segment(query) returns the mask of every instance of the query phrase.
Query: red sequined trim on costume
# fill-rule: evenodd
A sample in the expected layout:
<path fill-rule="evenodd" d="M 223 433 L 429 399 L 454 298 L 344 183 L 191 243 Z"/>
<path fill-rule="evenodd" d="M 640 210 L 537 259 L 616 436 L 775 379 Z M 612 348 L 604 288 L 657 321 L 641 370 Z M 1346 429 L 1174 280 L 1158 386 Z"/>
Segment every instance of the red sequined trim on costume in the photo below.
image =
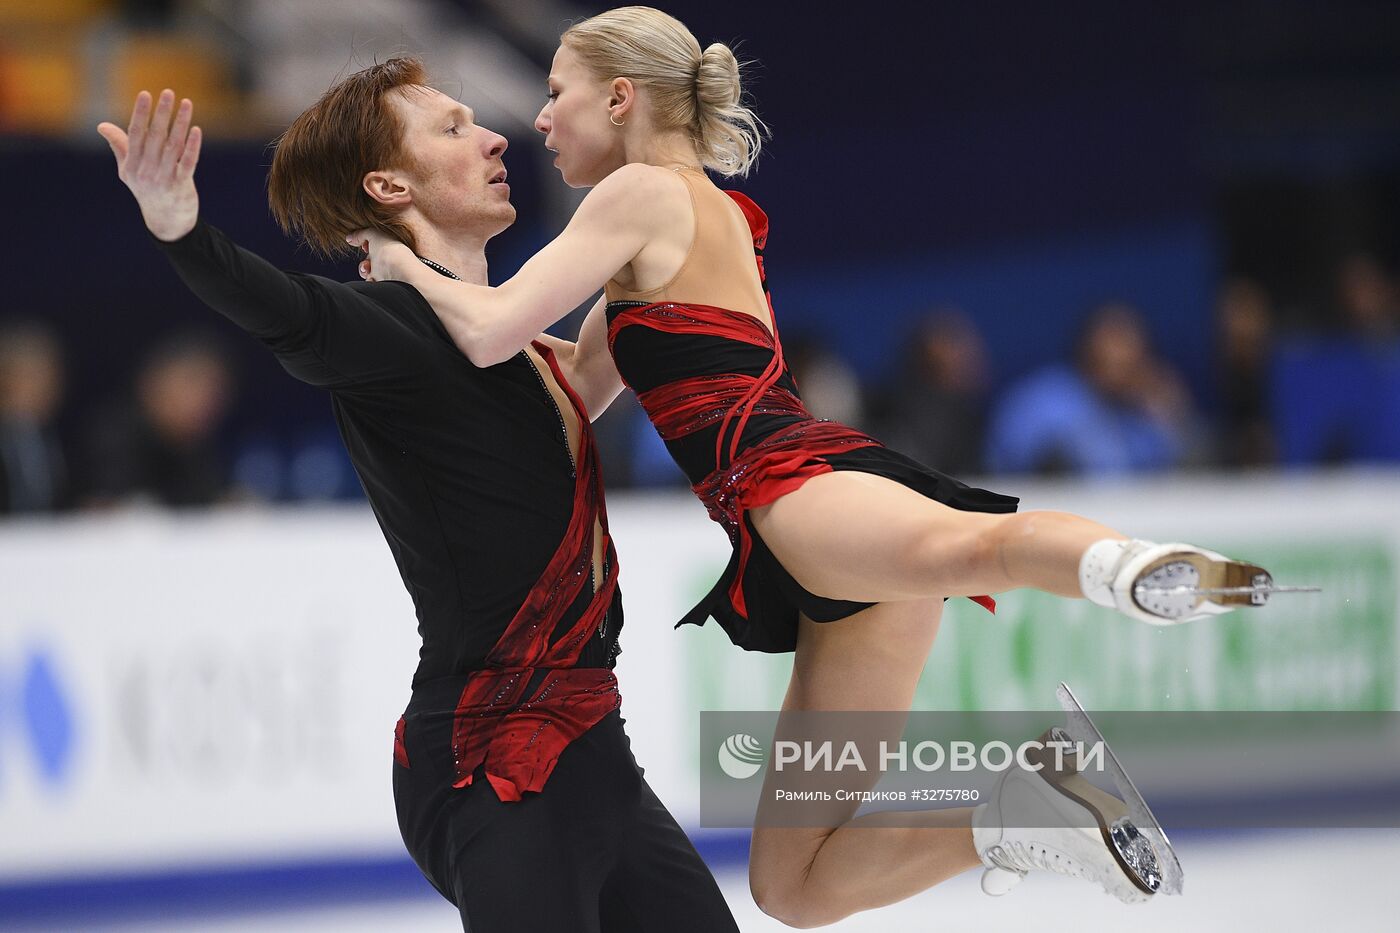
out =
<path fill-rule="evenodd" d="M 404 734 L 406 723 L 402 715 L 397 722 L 395 727 L 393 748 L 395 761 L 406 770 L 410 768 L 409 760 L 404 741 Z"/>
<path fill-rule="evenodd" d="M 753 390 L 758 379 L 741 373 L 703 376 L 682 380 L 636 395 L 662 439 L 672 440 L 704 429 L 721 420 Z M 753 410 L 754 414 L 811 417 L 796 396 L 782 387 L 774 386 L 767 390 Z"/>
<path fill-rule="evenodd" d="M 564 378 L 550 349 L 535 343 L 580 416 L 581 440 L 577 471 L 573 513 L 563 539 L 540 578 L 487 657 L 485 669 L 474 674 L 461 692 L 454 719 L 453 742 L 457 788 L 472 784 L 474 771 L 484 763 L 488 780 L 501 801 L 518 801 L 524 791 L 541 791 L 565 746 L 621 704 L 615 677 L 610 669 L 573 667 L 588 639 L 595 633 L 611 605 L 617 584 L 617 560 L 608 528 L 595 442 L 584 406 Z M 602 528 L 606 575 L 585 611 L 567 633 L 552 642 L 551 637 L 559 621 L 589 583 L 595 522 Z M 531 696 L 524 695 L 538 671 L 545 671 Z"/>

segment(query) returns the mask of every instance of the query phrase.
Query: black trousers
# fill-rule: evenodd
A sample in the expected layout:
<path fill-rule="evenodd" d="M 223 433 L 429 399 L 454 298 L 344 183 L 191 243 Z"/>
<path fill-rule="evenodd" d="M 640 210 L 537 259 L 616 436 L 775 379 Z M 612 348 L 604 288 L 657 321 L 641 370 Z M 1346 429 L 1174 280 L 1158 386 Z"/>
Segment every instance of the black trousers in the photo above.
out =
<path fill-rule="evenodd" d="M 469 787 L 452 788 L 451 714 L 410 712 L 405 718 L 404 744 L 409 766 L 394 765 L 393 786 L 399 825 L 409 852 L 431 884 L 459 909 L 465 933 L 725 933 L 739 930 L 715 880 L 678 824 L 646 783 L 634 759 L 618 712 L 610 714 L 565 748 L 543 791 L 516 802 L 500 802 L 480 769 Z"/>

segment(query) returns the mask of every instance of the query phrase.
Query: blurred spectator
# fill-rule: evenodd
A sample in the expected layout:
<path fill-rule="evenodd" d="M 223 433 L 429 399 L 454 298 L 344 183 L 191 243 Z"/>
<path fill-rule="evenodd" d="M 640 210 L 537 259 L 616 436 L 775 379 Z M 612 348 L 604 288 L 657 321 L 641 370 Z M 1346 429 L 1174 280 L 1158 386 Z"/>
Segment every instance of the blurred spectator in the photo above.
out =
<path fill-rule="evenodd" d="M 58 341 L 51 331 L 41 324 L 17 322 L 0 326 L 0 515 L 54 511 L 67 503 L 67 478 L 64 457 L 51 427 L 63 393 L 63 369 Z"/>
<path fill-rule="evenodd" d="M 1269 296 L 1260 285 L 1246 278 L 1226 283 L 1220 294 L 1217 306 L 1219 334 L 1218 381 L 1221 400 L 1219 450 L 1221 464 L 1233 467 L 1259 467 L 1277 462 L 1278 450 L 1275 428 L 1271 420 L 1269 402 L 1274 323 L 1274 315 Z"/>
<path fill-rule="evenodd" d="M 1344 328 L 1368 342 L 1391 342 L 1400 332 L 1400 299 L 1394 282 L 1374 257 L 1364 254 L 1355 254 L 1344 260 L 1338 272 L 1336 288 L 1339 309 Z"/>
<path fill-rule="evenodd" d="M 1271 368 L 1271 407 L 1275 415 L 1281 461 L 1291 465 L 1337 465 L 1350 462 L 1400 462 L 1400 310 L 1396 282 L 1373 256 L 1358 253 L 1345 258 L 1335 272 L 1333 322 L 1341 328 L 1340 339 L 1300 339 L 1281 344 Z"/>
<path fill-rule="evenodd" d="M 799 333 L 782 337 L 784 357 L 795 381 L 804 406 L 814 417 L 840 422 L 857 428 L 862 427 L 865 420 L 864 404 L 858 378 L 850 365 L 819 339 L 811 335 Z"/>
<path fill-rule="evenodd" d="M 1113 474 L 1162 469 L 1178 464 L 1183 459 L 1190 408 L 1189 398 L 1179 377 L 1152 354 L 1142 314 L 1127 305 L 1110 303 L 1095 310 L 1089 317 L 1077 342 L 1074 366 L 1056 365 L 1030 377 L 1007 392 L 994 416 L 988 448 L 988 466 L 994 471 L 1015 472 Z"/>
<path fill-rule="evenodd" d="M 199 336 L 180 336 L 158 347 L 145 361 L 136 379 L 134 399 L 110 412 L 95 425 L 89 443 L 86 484 L 88 504 L 98 506 L 134 501 L 150 501 L 175 507 L 211 505 L 230 494 L 229 470 L 218 450 L 215 433 L 228 408 L 231 377 L 227 361 L 217 345 Z"/>
<path fill-rule="evenodd" d="M 982 456 L 986 427 L 988 379 L 984 341 L 971 320 L 960 311 L 944 310 L 930 314 L 919 323 L 906 343 L 902 366 L 878 410 L 876 434 L 883 442 L 931 467 L 957 476 L 978 473 L 983 469 Z"/>

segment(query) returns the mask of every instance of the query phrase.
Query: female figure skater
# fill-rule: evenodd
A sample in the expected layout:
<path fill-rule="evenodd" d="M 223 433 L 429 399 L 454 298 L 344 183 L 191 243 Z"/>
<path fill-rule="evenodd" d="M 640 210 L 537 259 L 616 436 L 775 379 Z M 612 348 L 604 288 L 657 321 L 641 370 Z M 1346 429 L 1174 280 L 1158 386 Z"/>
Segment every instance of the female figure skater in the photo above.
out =
<path fill-rule="evenodd" d="M 764 126 L 741 102 L 739 64 L 724 44 L 702 48 L 681 23 L 651 8 L 627 6 L 579 23 L 564 33 L 549 76 L 549 99 L 535 121 L 566 183 L 592 189 L 562 234 L 496 289 L 439 277 L 402 244 L 367 230 L 347 238 L 369 252 L 362 276 L 410 283 L 427 298 L 460 349 L 479 367 L 499 364 L 602 287 L 608 300 L 582 323 L 574 365 L 616 365 L 710 513 L 730 535 L 735 553 L 721 582 L 684 622 L 715 616 L 735 643 L 748 649 L 797 652 L 783 710 L 907 710 L 938 627 L 942 600 L 1030 586 L 1065 597 L 1084 597 L 1151 624 L 1169 624 L 1248 604 L 1249 596 L 1200 590 L 1268 588 L 1263 570 L 1189 545 L 1137 542 L 1088 519 L 1055 511 L 1014 514 L 1016 499 L 966 486 L 884 447 L 872 437 L 806 413 L 784 361 L 762 268 L 768 219 L 748 197 L 713 186 L 704 170 L 744 176 L 758 155 Z M 813 926 L 899 900 L 982 863 L 989 892 L 1037 867 L 1088 878 L 1127 901 L 1149 896 L 1096 831 L 1003 827 L 1000 814 L 1055 793 L 1044 780 L 1003 781 L 990 803 L 976 809 L 927 811 L 920 826 L 891 827 L 845 816 L 821 829 L 756 827 L 751 850 L 750 885 L 760 908 L 791 925 Z M 469 138 L 475 128 L 453 124 L 442 132 Z"/>

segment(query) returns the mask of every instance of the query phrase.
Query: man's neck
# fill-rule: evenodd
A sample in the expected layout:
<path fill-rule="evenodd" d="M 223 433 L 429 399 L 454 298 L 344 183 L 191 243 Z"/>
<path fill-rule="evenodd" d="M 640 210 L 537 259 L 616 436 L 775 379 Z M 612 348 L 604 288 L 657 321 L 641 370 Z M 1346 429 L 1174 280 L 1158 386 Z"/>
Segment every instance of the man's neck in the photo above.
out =
<path fill-rule="evenodd" d="M 434 228 L 423 227 L 415 231 L 417 243 L 417 254 L 449 270 L 463 281 L 473 284 L 488 285 L 488 270 L 484 250 L 486 238 L 464 234 L 455 236 L 446 234 Z"/>

